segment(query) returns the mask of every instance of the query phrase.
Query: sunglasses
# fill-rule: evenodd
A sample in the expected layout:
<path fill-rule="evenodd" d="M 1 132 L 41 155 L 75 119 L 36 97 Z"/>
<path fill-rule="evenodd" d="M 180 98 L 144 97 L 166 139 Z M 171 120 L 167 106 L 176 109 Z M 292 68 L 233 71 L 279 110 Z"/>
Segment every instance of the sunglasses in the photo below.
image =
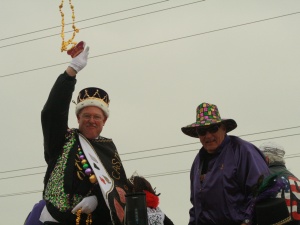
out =
<path fill-rule="evenodd" d="M 216 133 L 219 129 L 221 125 L 222 124 L 217 124 L 210 126 L 206 128 L 200 127 L 196 128 L 196 132 L 198 135 L 199 136 L 205 136 L 207 132 L 208 132 L 212 134 Z"/>

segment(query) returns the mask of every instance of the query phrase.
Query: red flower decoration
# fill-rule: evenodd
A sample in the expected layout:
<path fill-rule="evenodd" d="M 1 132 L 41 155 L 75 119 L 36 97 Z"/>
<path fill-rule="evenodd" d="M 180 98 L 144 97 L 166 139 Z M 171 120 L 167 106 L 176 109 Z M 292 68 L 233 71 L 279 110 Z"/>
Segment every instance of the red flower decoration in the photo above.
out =
<path fill-rule="evenodd" d="M 151 192 L 144 190 L 144 192 L 146 195 L 146 201 L 147 207 L 153 208 L 157 208 L 159 204 L 159 197 L 154 194 L 151 193 Z"/>

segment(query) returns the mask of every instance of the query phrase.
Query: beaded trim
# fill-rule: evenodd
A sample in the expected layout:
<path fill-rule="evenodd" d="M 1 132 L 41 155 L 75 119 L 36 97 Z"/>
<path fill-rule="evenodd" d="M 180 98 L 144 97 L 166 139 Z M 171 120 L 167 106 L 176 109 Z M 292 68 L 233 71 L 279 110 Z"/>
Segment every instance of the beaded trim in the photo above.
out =
<path fill-rule="evenodd" d="M 94 139 L 90 141 L 95 142 L 104 142 L 102 143 L 107 142 L 112 142 L 112 139 L 106 138 L 101 136 L 100 135 L 98 139 Z"/>
<path fill-rule="evenodd" d="M 79 173 L 83 170 L 84 170 L 84 174 L 88 176 L 89 177 L 89 181 L 93 184 L 97 183 L 97 179 L 95 175 L 93 170 L 89 164 L 88 160 L 87 160 L 85 155 L 83 151 L 79 145 L 78 144 L 78 149 L 77 156 L 81 163 L 82 168 L 77 168 L 79 169 Z M 81 176 L 78 175 L 79 179 L 82 179 Z"/>
<path fill-rule="evenodd" d="M 71 150 L 76 140 L 75 135 L 75 129 L 70 129 L 66 135 L 66 141 L 63 147 L 63 151 L 62 155 L 58 158 L 57 162 L 50 176 L 49 180 L 45 189 L 44 199 L 50 202 L 57 208 L 62 212 L 65 212 L 70 209 L 74 207 L 82 200 L 84 196 L 79 195 L 75 193 L 71 198 L 70 194 L 66 194 L 64 188 L 64 173 L 70 150 Z"/>
<path fill-rule="evenodd" d="M 285 219 L 274 224 L 271 225 L 282 225 L 287 223 L 288 222 L 292 221 L 290 215 L 289 217 Z"/>

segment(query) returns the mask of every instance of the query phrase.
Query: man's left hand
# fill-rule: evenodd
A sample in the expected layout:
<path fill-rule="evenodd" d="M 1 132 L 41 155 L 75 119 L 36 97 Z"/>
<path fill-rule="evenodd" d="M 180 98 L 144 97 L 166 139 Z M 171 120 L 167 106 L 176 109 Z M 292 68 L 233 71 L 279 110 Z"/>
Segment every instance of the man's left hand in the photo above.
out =
<path fill-rule="evenodd" d="M 98 204 L 98 201 L 96 196 L 94 195 L 86 197 L 78 204 L 73 208 L 72 213 L 74 213 L 75 214 L 80 208 L 82 212 L 82 213 L 89 214 L 93 212 L 96 208 Z"/>

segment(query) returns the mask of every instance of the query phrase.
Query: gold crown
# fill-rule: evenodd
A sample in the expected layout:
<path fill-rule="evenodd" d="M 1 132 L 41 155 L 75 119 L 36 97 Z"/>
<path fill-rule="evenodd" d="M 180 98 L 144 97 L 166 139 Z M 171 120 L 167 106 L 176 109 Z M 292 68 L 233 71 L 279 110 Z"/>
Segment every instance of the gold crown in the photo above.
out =
<path fill-rule="evenodd" d="M 101 100 L 107 105 L 109 105 L 109 98 L 107 93 L 103 90 L 101 91 L 102 93 L 101 92 L 100 94 L 100 90 L 95 88 L 89 88 L 82 90 L 79 94 L 77 100 L 77 104 L 87 99 L 90 99 Z M 102 98 L 101 94 L 104 96 Z M 85 91 L 84 92 L 84 93 L 81 92 Z M 94 92 L 94 93 L 91 92 L 95 91 Z M 80 96 L 83 95 L 83 97 Z"/>

